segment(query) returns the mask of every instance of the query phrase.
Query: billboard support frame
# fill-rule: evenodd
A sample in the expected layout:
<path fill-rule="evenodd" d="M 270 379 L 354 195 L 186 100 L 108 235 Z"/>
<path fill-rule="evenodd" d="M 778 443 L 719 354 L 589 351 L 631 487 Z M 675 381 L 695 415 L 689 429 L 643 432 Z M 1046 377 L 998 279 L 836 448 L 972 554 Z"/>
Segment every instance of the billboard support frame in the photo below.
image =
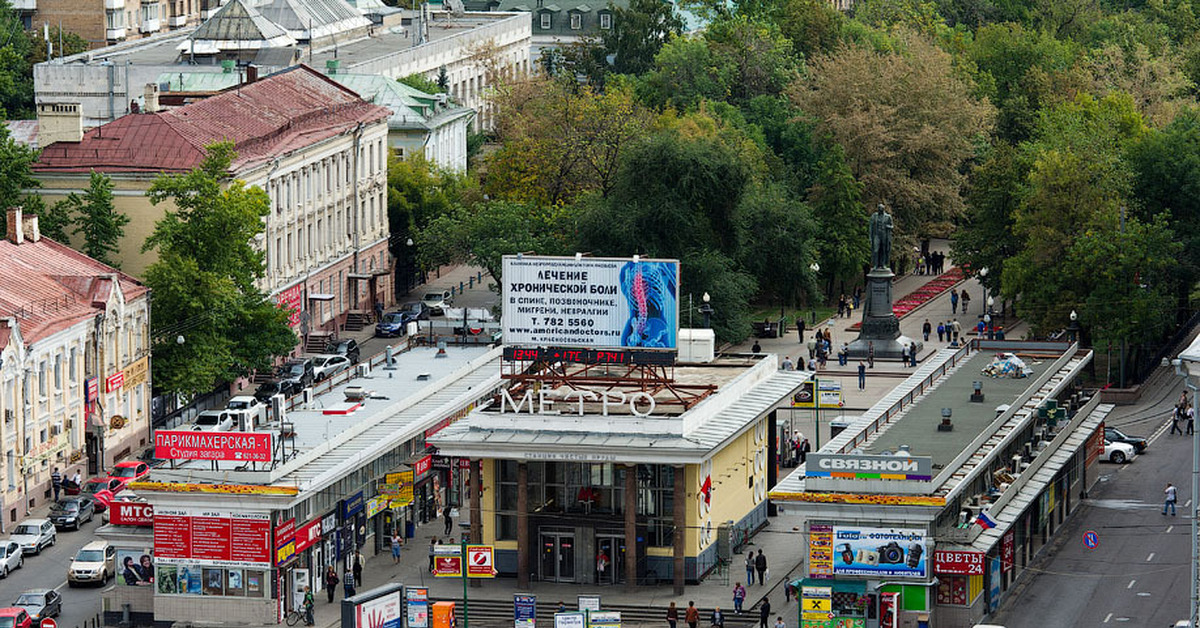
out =
<path fill-rule="evenodd" d="M 573 370 L 571 364 L 561 361 L 535 360 L 502 362 L 501 378 L 515 383 L 509 393 L 515 396 L 523 393 L 533 382 L 548 384 L 553 388 L 564 387 L 577 390 L 592 387 L 609 390 L 627 390 L 652 394 L 657 404 L 681 406 L 686 411 L 715 392 L 718 386 L 711 384 L 683 384 L 674 380 L 674 366 L 635 364 L 615 366 L 603 364 L 578 364 Z M 667 392 L 671 396 L 659 398 L 657 392 Z M 614 368 L 623 369 L 620 374 L 612 374 Z"/>

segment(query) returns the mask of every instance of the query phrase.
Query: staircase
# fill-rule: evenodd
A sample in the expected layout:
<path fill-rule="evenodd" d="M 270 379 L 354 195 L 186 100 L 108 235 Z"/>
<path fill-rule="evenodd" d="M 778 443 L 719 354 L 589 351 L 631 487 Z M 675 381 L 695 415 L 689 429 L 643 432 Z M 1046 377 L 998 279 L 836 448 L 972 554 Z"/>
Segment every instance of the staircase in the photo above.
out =
<path fill-rule="evenodd" d="M 334 339 L 334 335 L 330 332 L 318 331 L 310 332 L 306 338 L 304 348 L 304 353 L 315 354 L 320 354 L 325 353 L 326 346 L 330 341 Z"/>
<path fill-rule="evenodd" d="M 347 314 L 343 327 L 344 331 L 360 331 L 366 326 L 370 324 L 369 314 L 362 310 L 350 310 Z"/>
<path fill-rule="evenodd" d="M 512 628 L 514 620 L 514 609 L 512 600 L 473 600 L 469 598 L 470 625 L 476 628 Z M 639 625 L 666 626 L 666 606 L 656 607 L 603 603 L 603 611 L 620 611 L 622 626 Z M 758 609 L 750 609 L 748 599 L 746 610 L 740 615 L 733 614 L 732 603 L 721 606 L 725 616 L 725 626 L 729 628 L 750 628 L 758 625 Z M 554 616 L 559 600 L 547 598 L 544 594 L 538 594 L 537 607 L 537 626 L 554 626 Z M 687 601 L 684 595 L 678 603 L 679 627 L 686 628 L 685 615 Z M 709 626 L 712 608 L 701 608 L 700 626 Z M 457 601 L 455 609 L 457 625 L 463 627 L 464 614 L 461 601 Z M 574 611 L 576 601 L 572 594 L 562 599 L 569 611 Z M 613 589 L 614 597 L 622 590 L 618 587 Z"/>

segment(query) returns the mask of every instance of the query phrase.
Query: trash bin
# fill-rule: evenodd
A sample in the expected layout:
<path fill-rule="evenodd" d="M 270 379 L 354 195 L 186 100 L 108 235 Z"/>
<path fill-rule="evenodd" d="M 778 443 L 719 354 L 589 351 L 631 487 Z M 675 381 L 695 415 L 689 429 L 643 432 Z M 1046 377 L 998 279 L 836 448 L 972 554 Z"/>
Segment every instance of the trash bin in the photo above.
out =
<path fill-rule="evenodd" d="M 410 539 L 415 537 L 415 525 L 413 521 L 409 521 L 405 523 L 405 538 Z"/>

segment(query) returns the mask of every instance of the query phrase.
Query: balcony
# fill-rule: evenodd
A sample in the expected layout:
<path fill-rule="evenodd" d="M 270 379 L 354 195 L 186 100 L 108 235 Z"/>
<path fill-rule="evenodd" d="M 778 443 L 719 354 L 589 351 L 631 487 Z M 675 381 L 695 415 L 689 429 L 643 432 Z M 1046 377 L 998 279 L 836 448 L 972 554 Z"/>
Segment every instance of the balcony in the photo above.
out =
<path fill-rule="evenodd" d="M 161 20 L 156 18 L 154 19 L 144 20 L 139 27 L 139 31 L 142 33 L 155 33 L 161 30 Z"/>
<path fill-rule="evenodd" d="M 187 26 L 188 18 L 185 14 L 181 16 L 173 16 L 169 18 L 168 23 L 169 28 L 179 28 Z"/>
<path fill-rule="evenodd" d="M 126 36 L 126 30 L 123 26 L 122 28 L 112 28 L 106 29 L 106 39 L 109 41 L 117 41 L 124 40 Z"/>
<path fill-rule="evenodd" d="M 125 0 L 104 0 L 104 6 L 105 10 L 125 10 Z"/>
<path fill-rule="evenodd" d="M 27 12 L 37 11 L 37 4 L 36 0 L 12 0 L 10 4 L 13 9 L 18 11 Z"/>

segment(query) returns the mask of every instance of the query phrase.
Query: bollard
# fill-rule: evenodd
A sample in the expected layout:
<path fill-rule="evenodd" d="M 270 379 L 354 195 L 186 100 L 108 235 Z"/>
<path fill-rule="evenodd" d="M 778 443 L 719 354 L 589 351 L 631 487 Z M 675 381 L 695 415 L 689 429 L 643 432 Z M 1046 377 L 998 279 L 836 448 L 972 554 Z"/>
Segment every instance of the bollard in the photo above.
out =
<path fill-rule="evenodd" d="M 473 289 L 474 287 L 475 281 L 475 277 L 471 276 L 473 277 L 469 277 L 468 288 Z"/>
<path fill-rule="evenodd" d="M 464 282 L 460 281 L 459 288 L 459 294 L 462 294 L 464 290 Z"/>

